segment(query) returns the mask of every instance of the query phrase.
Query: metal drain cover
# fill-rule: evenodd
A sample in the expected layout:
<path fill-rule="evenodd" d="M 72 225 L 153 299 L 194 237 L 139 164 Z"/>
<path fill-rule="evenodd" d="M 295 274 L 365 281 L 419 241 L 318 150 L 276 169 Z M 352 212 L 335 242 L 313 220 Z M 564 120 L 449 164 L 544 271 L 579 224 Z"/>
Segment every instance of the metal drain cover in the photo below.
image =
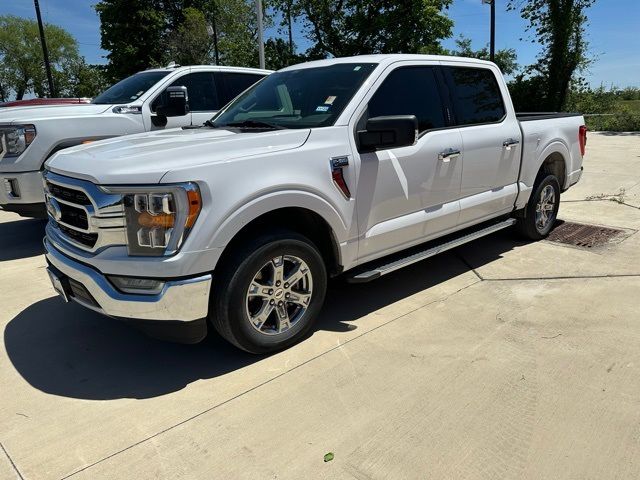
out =
<path fill-rule="evenodd" d="M 603 246 L 615 240 L 621 239 L 628 233 L 623 230 L 594 225 L 582 224 L 570 222 L 559 223 L 546 239 L 550 241 L 584 248 L 591 248 Z"/>

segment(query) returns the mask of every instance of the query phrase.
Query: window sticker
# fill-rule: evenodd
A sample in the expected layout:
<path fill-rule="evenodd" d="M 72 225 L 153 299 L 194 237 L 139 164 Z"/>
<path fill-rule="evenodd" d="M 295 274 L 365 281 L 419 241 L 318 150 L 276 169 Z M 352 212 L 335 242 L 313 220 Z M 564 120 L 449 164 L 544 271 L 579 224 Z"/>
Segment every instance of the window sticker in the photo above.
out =
<path fill-rule="evenodd" d="M 361 68 L 361 66 L 356 66 L 355 68 L 354 66 L 354 71 L 359 71 Z"/>
<path fill-rule="evenodd" d="M 325 105 L 332 105 L 336 99 L 338 97 L 334 96 L 330 96 L 324 101 Z"/>
<path fill-rule="evenodd" d="M 330 106 L 328 105 L 320 105 L 322 106 L 317 106 L 316 110 L 314 111 L 319 112 L 326 112 L 328 111 Z"/>

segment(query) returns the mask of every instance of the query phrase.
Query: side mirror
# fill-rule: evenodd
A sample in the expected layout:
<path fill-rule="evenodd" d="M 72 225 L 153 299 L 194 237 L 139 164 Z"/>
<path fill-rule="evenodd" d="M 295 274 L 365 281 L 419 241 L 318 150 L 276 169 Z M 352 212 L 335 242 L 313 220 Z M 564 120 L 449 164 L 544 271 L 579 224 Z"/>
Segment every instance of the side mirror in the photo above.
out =
<path fill-rule="evenodd" d="M 418 121 L 415 115 L 398 115 L 396 116 L 383 116 L 371 118 L 366 122 L 366 130 L 358 131 L 359 152 L 365 153 L 383 149 L 395 148 L 414 145 L 418 137 Z"/>
<path fill-rule="evenodd" d="M 187 115 L 189 113 L 188 94 L 187 87 L 183 86 L 171 86 L 166 89 L 166 104 L 157 107 L 156 112 L 159 117 L 175 117 Z"/>

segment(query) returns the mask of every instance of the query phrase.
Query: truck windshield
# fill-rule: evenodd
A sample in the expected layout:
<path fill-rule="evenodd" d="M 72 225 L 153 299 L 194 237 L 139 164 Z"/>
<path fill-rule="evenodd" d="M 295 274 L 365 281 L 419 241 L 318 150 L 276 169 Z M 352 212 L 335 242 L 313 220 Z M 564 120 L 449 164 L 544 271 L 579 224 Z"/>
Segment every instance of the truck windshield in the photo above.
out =
<path fill-rule="evenodd" d="M 296 129 L 329 126 L 333 124 L 359 88 L 377 65 L 373 63 L 341 63 L 323 67 L 315 67 L 276 72 L 266 77 L 234 100 L 207 124 L 214 127 L 234 127 L 254 129 L 287 128 Z"/>
<path fill-rule="evenodd" d="M 96 97 L 92 102 L 94 104 L 122 104 L 129 103 L 136 100 L 146 92 L 150 88 L 169 73 L 168 71 L 156 71 L 152 72 L 141 72 L 127 78 L 117 83 Z"/>

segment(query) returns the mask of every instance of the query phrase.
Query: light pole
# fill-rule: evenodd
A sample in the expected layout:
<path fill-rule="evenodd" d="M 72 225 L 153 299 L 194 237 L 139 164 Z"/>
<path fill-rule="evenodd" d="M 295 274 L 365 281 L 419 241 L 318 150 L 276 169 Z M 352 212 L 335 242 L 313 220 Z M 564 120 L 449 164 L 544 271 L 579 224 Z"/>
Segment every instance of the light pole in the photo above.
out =
<path fill-rule="evenodd" d="M 259 65 L 261 69 L 265 69 L 265 57 L 263 35 L 263 21 L 262 0 L 256 0 L 257 19 L 258 27 L 258 39 L 259 61 Z"/>
<path fill-rule="evenodd" d="M 38 25 L 45 66 L 48 81 L 49 89 L 49 93 L 50 97 L 56 97 L 54 86 L 51 69 L 50 65 L 48 52 L 44 30 L 38 0 L 34 0 L 34 5 L 35 7 Z"/>
<path fill-rule="evenodd" d="M 482 4 L 490 4 L 491 9 L 490 18 L 490 61 L 495 62 L 495 0 L 482 0 Z"/>

